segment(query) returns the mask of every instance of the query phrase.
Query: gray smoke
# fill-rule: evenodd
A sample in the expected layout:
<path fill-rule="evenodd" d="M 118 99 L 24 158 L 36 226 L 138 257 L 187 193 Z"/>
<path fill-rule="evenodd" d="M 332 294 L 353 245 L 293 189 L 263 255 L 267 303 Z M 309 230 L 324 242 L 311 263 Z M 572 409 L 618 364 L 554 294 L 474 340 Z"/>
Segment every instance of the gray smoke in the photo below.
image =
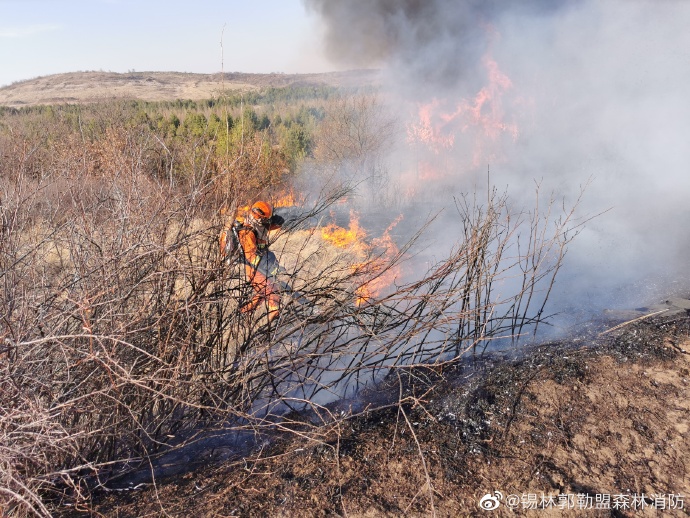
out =
<path fill-rule="evenodd" d="M 327 0 L 304 0 L 307 7 L 321 15 L 326 25 L 326 51 L 333 60 L 355 67 L 393 67 L 404 85 L 419 86 L 429 83 L 435 88 L 455 88 L 463 81 L 472 81 L 479 72 L 479 59 L 486 50 L 487 42 L 485 33 L 503 14 L 519 12 L 532 16 L 541 16 L 558 11 L 570 2 L 566 0 L 524 0 L 518 3 L 501 0 L 355 0 L 348 1 Z"/>
<path fill-rule="evenodd" d="M 572 200 L 582 185 L 592 178 L 581 214 L 592 214 L 611 209 L 590 223 L 570 248 L 568 269 L 560 284 L 561 302 L 597 310 L 607 307 L 636 307 L 670 294 L 688 295 L 690 283 L 686 270 L 690 253 L 690 233 L 687 229 L 690 215 L 690 98 L 686 90 L 690 80 L 690 2 L 641 0 L 530 1 L 526 2 L 435 0 L 305 0 L 305 5 L 322 16 L 326 36 L 325 47 L 334 61 L 354 67 L 382 67 L 388 80 L 385 88 L 398 100 L 397 111 L 404 124 L 414 123 L 417 106 L 434 101 L 438 112 L 449 113 L 471 100 L 489 80 L 485 57 L 490 56 L 511 83 L 500 92 L 500 120 L 517 130 L 489 138 L 467 127 L 466 121 L 449 122 L 437 115 L 434 123 L 444 122 L 442 135 L 454 138 L 454 144 L 430 157 L 457 192 L 465 191 L 485 175 L 490 163 L 492 182 L 530 205 L 535 179 L 542 182 L 542 190 Z M 402 144 L 391 161 L 391 173 L 405 179 L 427 156 Z M 452 193 L 446 187 L 449 207 Z"/>

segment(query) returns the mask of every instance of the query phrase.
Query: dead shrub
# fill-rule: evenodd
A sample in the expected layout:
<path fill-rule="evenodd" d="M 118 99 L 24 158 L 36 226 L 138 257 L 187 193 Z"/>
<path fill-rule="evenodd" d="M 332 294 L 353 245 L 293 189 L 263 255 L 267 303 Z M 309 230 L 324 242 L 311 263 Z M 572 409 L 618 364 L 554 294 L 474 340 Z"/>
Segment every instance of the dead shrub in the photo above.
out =
<path fill-rule="evenodd" d="M 364 258 L 334 249 L 321 239 L 311 223 L 345 193 L 337 190 L 315 201 L 311 209 L 289 222 L 275 247 L 291 273 L 283 277 L 283 310 L 275 325 L 263 325 L 261 314 L 243 315 L 236 308 L 249 289 L 240 275 L 220 262 L 215 240 L 222 223 L 216 210 L 220 201 L 237 208 L 245 191 L 228 191 L 234 173 L 213 171 L 209 150 L 190 149 L 183 175 L 161 176 L 150 151 L 160 144 L 141 126 L 106 129 L 104 140 L 71 137 L 55 147 L 45 135 L 3 131 L 0 145 L 9 158 L 1 165 L 0 324 L 0 492 L 10 515 L 49 514 L 60 505 L 88 511 L 93 490 L 137 467 L 152 465 L 157 455 L 192 442 L 208 426 L 228 426 L 260 432 L 290 429 L 280 419 L 288 410 L 310 408 L 326 422 L 335 420 L 321 405 L 353 392 L 400 366 L 451 361 L 496 337 L 511 335 L 543 319 L 543 308 L 570 238 L 571 212 L 554 221 L 541 214 L 511 213 L 506 197 L 493 194 L 483 206 L 468 198 L 457 206 L 464 233 L 450 254 L 414 277 L 403 279 L 379 295 L 358 302 L 358 290 L 404 260 L 414 245 L 414 239 L 386 257 L 372 247 Z M 518 287 L 498 298 L 495 291 L 503 279 L 518 277 Z M 526 224 L 529 244 L 516 251 L 516 235 Z M 318 438 L 317 427 L 299 433 Z"/>

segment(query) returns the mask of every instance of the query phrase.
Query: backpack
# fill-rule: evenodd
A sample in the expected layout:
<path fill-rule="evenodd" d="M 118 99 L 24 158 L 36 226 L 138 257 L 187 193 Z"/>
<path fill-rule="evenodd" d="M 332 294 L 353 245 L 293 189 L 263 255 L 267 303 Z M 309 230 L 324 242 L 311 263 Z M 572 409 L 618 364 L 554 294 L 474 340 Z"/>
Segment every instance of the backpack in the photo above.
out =
<path fill-rule="evenodd" d="M 244 255 L 239 238 L 238 232 L 244 225 L 240 219 L 236 219 L 230 228 L 222 230 L 219 236 L 219 246 L 221 258 L 229 265 L 236 264 L 244 259 Z"/>

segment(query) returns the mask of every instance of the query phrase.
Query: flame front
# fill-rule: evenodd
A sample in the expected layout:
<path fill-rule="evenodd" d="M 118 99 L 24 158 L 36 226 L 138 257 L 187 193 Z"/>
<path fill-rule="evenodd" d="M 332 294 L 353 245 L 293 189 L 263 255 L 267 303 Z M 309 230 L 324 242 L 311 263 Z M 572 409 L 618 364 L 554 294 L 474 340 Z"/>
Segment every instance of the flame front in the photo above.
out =
<path fill-rule="evenodd" d="M 361 260 L 350 266 L 356 274 L 368 279 L 356 289 L 356 304 L 359 306 L 379 296 L 385 288 L 391 285 L 400 274 L 400 266 L 392 263 L 399 251 L 389 233 L 401 219 L 402 214 L 389 226 L 381 237 L 374 239 L 368 244 L 365 240 L 367 235 L 364 229 L 360 226 L 358 216 L 351 211 L 349 225 L 347 229 L 331 224 L 321 229 L 321 235 L 324 240 L 339 248 L 347 249 L 353 252 Z M 379 254 L 374 259 L 368 259 L 374 253 Z"/>
<path fill-rule="evenodd" d="M 418 105 L 417 121 L 408 125 L 407 132 L 407 143 L 419 145 L 437 155 L 445 153 L 453 149 L 458 142 L 461 134 L 468 135 L 472 141 L 470 166 L 475 167 L 500 158 L 500 152 L 492 151 L 492 144 L 502 136 L 507 135 L 515 140 L 519 134 L 517 125 L 513 122 L 508 121 L 503 105 L 503 99 L 512 88 L 513 84 L 509 77 L 501 71 L 496 61 L 487 53 L 482 60 L 487 76 L 488 84 L 479 90 L 472 99 L 461 99 L 459 103 L 435 98 L 428 102 Z M 435 176 L 424 173 L 427 178 Z"/>
<path fill-rule="evenodd" d="M 434 122 L 434 115 L 439 109 L 440 101 L 434 98 L 431 102 L 423 104 L 419 107 L 419 122 L 408 126 L 407 134 L 409 143 L 419 142 L 423 143 L 436 154 L 453 147 L 455 140 L 455 134 L 443 135 L 444 124 L 439 124 Z"/>
<path fill-rule="evenodd" d="M 286 207 L 290 207 L 303 204 L 304 200 L 302 196 L 296 195 L 293 189 L 278 195 L 275 199 L 273 204 L 274 208 Z"/>
<path fill-rule="evenodd" d="M 324 240 L 339 248 L 348 248 L 352 247 L 365 252 L 367 246 L 363 241 L 366 236 L 366 232 L 360 227 L 358 218 L 354 211 L 351 211 L 349 228 L 345 229 L 332 223 L 326 226 L 321 229 L 321 235 Z"/>

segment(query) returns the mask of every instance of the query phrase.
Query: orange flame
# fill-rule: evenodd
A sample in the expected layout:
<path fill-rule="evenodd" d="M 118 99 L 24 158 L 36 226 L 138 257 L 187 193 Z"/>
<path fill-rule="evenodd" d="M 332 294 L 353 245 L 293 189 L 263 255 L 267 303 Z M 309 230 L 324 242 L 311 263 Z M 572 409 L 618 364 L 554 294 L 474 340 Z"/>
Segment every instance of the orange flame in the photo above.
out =
<path fill-rule="evenodd" d="M 332 223 L 326 226 L 321 229 L 321 235 L 324 240 L 339 248 L 343 248 L 354 247 L 360 250 L 364 250 L 366 246 L 363 241 L 366 236 L 366 232 L 360 227 L 357 215 L 352 211 L 350 215 L 350 221 L 349 228 L 345 229 Z"/>
<path fill-rule="evenodd" d="M 369 274 L 372 278 L 367 282 L 360 286 L 356 292 L 357 298 L 356 304 L 359 306 L 377 297 L 400 276 L 401 268 L 399 264 L 392 264 L 399 252 L 398 248 L 390 234 L 392 230 L 402 219 L 404 215 L 400 214 L 385 231 L 382 236 L 373 240 L 371 244 L 373 250 L 382 250 L 382 255 L 370 263 L 370 269 Z"/>
<path fill-rule="evenodd" d="M 489 84 L 481 89 L 476 95 L 472 103 L 464 99 L 459 103 L 455 112 L 451 114 L 441 114 L 440 117 L 444 122 L 449 123 L 459 118 L 463 132 L 472 126 L 483 129 L 486 136 L 495 140 L 501 133 L 506 132 L 517 138 L 518 131 L 515 124 L 505 122 L 502 101 L 503 94 L 512 88 L 512 81 L 500 71 L 498 64 L 488 55 L 483 58 L 484 65 L 488 72 Z"/>
<path fill-rule="evenodd" d="M 360 225 L 356 214 L 351 211 L 349 228 L 345 229 L 334 224 L 322 228 L 321 233 L 322 238 L 335 246 L 353 251 L 363 260 L 350 265 L 354 272 L 370 279 L 364 282 L 355 290 L 356 304 L 360 306 L 379 296 L 385 288 L 391 285 L 400 273 L 399 265 L 390 266 L 392 259 L 400 252 L 389 233 L 401 219 L 402 214 L 389 226 L 381 237 L 374 239 L 369 243 L 365 242 L 366 232 Z M 379 253 L 378 257 L 368 260 L 368 256 L 375 252 Z"/>
<path fill-rule="evenodd" d="M 419 108 L 419 123 L 409 125 L 407 133 L 408 135 L 408 142 L 421 142 L 426 144 L 434 153 L 438 154 L 442 151 L 453 147 L 455 139 L 455 135 L 442 135 L 443 126 L 435 125 L 432 120 L 433 114 L 438 108 L 440 101 L 433 99 L 430 103 L 422 104 Z"/>
<path fill-rule="evenodd" d="M 458 134 L 471 132 L 476 141 L 472 155 L 472 165 L 477 166 L 488 158 L 495 160 L 496 156 L 487 157 L 490 142 L 506 134 L 516 139 L 519 133 L 517 124 L 507 121 L 503 103 L 504 96 L 512 89 L 513 85 L 509 77 L 501 71 L 496 61 L 487 52 L 482 61 L 487 74 L 488 83 L 471 99 L 462 99 L 449 111 L 443 111 L 447 103 L 435 98 L 429 102 L 421 104 L 418 108 L 418 122 L 408 125 L 407 138 L 408 143 L 420 143 L 437 155 L 454 147 Z"/>
<path fill-rule="evenodd" d="M 304 197 L 300 195 L 296 195 L 293 189 L 278 195 L 273 204 L 274 208 L 287 207 L 291 207 L 297 205 L 302 205 L 304 201 Z"/>
<path fill-rule="evenodd" d="M 418 169 L 418 178 L 421 180 L 433 180 L 441 178 L 442 175 L 438 172 L 438 169 L 428 162 L 424 161 L 420 161 L 417 165 Z"/>

